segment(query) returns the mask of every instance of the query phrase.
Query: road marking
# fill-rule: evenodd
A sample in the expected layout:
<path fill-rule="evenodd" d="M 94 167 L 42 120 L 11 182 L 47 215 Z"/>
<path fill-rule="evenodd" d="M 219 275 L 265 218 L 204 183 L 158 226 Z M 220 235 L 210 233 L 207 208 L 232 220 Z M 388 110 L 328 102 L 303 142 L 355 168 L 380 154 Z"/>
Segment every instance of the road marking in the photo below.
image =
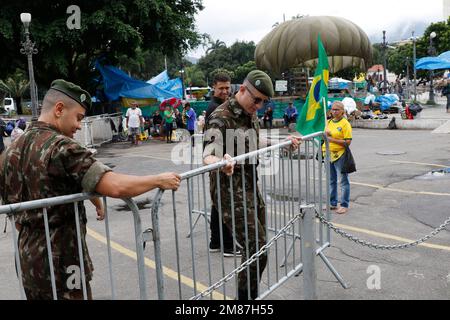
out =
<path fill-rule="evenodd" d="M 444 168 L 448 168 L 450 166 L 447 166 L 435 164 L 424 163 L 416 162 L 402 161 L 390 160 L 390 162 L 398 163 L 409 164 L 413 164 L 427 166 L 431 166 Z"/>
<path fill-rule="evenodd" d="M 369 235 L 376 237 L 381 238 L 398 241 L 398 242 L 409 243 L 416 241 L 413 240 L 393 235 L 379 232 L 347 225 L 341 224 L 336 223 L 332 221 L 333 225 L 341 229 L 357 232 Z M 435 249 L 450 251 L 450 247 L 446 246 L 429 243 L 423 243 L 418 245 L 419 246 Z M 321 223 L 317 218 L 316 221 L 317 223 Z M 270 212 L 275 213 L 270 210 L 266 210 L 270 213 Z M 280 215 L 282 214 L 277 212 L 276 214 Z"/>
<path fill-rule="evenodd" d="M 111 248 L 128 257 L 132 259 L 137 261 L 137 256 L 136 252 L 132 251 L 113 241 L 109 241 L 111 242 Z M 106 245 L 108 240 L 100 234 L 93 230 L 87 227 L 87 234 L 96 240 Z M 172 279 L 178 282 L 178 273 L 170 268 L 163 267 L 163 272 L 167 277 Z M 194 284 L 193 280 L 185 276 L 180 275 L 180 279 L 181 283 L 191 288 L 194 288 Z M 145 257 L 145 265 L 151 269 L 155 269 L 155 262 L 152 260 Z M 202 292 L 208 289 L 208 287 L 196 281 L 197 291 Z M 213 299 L 218 300 L 222 300 L 226 299 L 224 295 L 213 291 Z M 232 300 L 232 297 L 226 297 L 227 300 Z"/>
<path fill-rule="evenodd" d="M 394 192 L 409 194 L 429 195 L 436 196 L 444 196 L 449 197 L 450 193 L 439 193 L 420 191 L 413 191 L 400 189 L 387 187 L 384 187 L 380 185 L 369 184 L 356 182 L 349 182 L 353 185 L 356 185 L 368 187 L 383 190 Z"/>
<path fill-rule="evenodd" d="M 341 224 L 333 223 L 336 227 L 347 230 L 361 233 L 369 235 L 380 238 L 388 239 L 406 243 L 410 243 L 416 241 L 414 240 L 413 240 L 397 236 L 378 232 L 360 228 L 350 226 Z M 450 247 L 448 246 L 439 245 L 430 243 L 422 243 L 417 246 L 420 246 L 435 249 L 450 251 Z"/>

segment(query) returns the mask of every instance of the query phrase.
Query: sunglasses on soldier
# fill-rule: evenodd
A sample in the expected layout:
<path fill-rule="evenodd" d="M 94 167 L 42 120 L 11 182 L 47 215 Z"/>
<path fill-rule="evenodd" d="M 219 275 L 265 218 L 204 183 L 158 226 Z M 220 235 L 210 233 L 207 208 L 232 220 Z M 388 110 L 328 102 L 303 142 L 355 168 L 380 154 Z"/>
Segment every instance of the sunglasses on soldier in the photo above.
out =
<path fill-rule="evenodd" d="M 244 86 L 251 96 L 255 105 L 257 105 L 261 103 L 261 102 L 266 103 L 268 102 L 268 100 L 260 98 L 261 97 L 256 97 L 247 86 Z"/>

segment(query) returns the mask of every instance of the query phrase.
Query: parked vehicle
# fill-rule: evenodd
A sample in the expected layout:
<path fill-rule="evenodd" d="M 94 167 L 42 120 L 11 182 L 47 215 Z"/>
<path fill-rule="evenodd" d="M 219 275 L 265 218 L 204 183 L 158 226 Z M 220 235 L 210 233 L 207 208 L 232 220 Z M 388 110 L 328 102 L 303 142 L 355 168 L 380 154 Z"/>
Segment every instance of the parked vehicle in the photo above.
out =
<path fill-rule="evenodd" d="M 4 98 L 4 109 L 5 113 L 10 113 L 17 110 L 16 107 L 14 99 L 12 98 L 6 97 L 8 98 Z"/>

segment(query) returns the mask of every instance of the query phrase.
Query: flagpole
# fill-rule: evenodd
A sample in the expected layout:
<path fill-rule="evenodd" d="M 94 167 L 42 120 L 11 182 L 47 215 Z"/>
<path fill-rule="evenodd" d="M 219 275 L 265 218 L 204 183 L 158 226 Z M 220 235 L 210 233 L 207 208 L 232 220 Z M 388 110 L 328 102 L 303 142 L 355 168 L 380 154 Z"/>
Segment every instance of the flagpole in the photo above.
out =
<path fill-rule="evenodd" d="M 324 114 L 325 127 L 323 128 L 325 128 L 324 131 L 326 130 L 327 124 L 327 111 L 326 100 L 324 96 L 322 99 L 323 102 Z"/>

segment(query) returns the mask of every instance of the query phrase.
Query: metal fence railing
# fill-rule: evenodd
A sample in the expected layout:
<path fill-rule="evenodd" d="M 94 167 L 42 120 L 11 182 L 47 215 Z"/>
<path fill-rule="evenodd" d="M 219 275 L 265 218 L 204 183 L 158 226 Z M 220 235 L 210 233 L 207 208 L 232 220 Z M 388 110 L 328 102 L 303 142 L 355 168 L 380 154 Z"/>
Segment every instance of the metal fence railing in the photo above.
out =
<path fill-rule="evenodd" d="M 55 274 L 61 270 L 55 270 L 53 261 L 55 258 L 52 252 L 52 244 L 53 226 L 49 225 L 49 217 L 46 211 L 50 208 L 61 205 L 73 205 L 75 214 L 72 221 L 65 222 L 76 226 L 77 234 L 76 240 L 80 264 L 74 267 L 78 268 L 80 276 L 78 281 L 81 286 L 79 289 L 83 291 L 83 298 L 87 299 L 87 289 L 85 273 L 85 264 L 81 242 L 81 221 L 79 213 L 79 204 L 95 196 L 91 194 L 74 194 L 70 195 L 31 201 L 0 206 L 0 217 L 6 216 L 10 223 L 11 229 L 11 238 L 14 250 L 14 258 L 18 281 L 20 296 L 23 300 L 26 298 L 22 280 L 22 271 L 21 262 L 18 245 L 18 233 L 15 227 L 15 220 L 16 216 L 26 211 L 37 211 L 42 212 L 43 220 L 43 224 L 42 233 L 45 233 L 46 242 L 46 246 L 43 251 L 48 257 L 49 265 L 47 271 L 51 280 L 51 287 L 53 299 L 59 299 L 65 288 L 55 282 Z M 134 296 L 143 299 L 147 299 L 146 273 L 144 264 L 143 239 L 143 234 L 141 220 L 138 207 L 132 199 L 124 199 L 126 205 L 133 214 L 134 228 L 135 237 L 131 241 L 135 243 L 137 268 L 136 276 L 137 282 L 132 286 L 139 289 L 139 294 Z M 95 266 L 99 274 L 109 275 L 102 285 L 104 294 L 109 291 L 111 295 L 104 298 L 116 300 L 115 277 L 113 273 L 114 265 L 113 267 L 110 224 L 110 215 L 107 209 L 108 205 L 107 198 L 103 196 L 103 202 L 105 209 L 105 239 L 107 257 L 105 263 L 101 266 Z M 11 289 L 11 281 L 6 281 L 7 288 Z M 127 274 L 128 279 L 132 278 L 132 274 Z"/>
<path fill-rule="evenodd" d="M 96 147 L 113 140 L 113 135 L 118 134 L 119 126 L 122 116 L 119 112 L 118 114 L 107 114 L 95 116 L 87 117 L 82 120 L 82 126 L 81 130 L 77 132 L 74 138 L 81 144 L 86 147 Z"/>
<path fill-rule="evenodd" d="M 320 256 L 342 285 L 346 286 L 342 279 L 322 252 L 330 245 L 330 230 L 323 224 L 314 224 L 316 214 L 324 215 L 326 221 L 331 219 L 328 201 L 329 187 L 329 156 L 322 161 L 322 152 L 315 138 L 323 137 L 322 132 L 302 138 L 304 142 L 298 151 L 293 152 L 286 149 L 292 142 L 286 142 L 233 158 L 237 162 L 254 159 L 253 163 L 259 163 L 258 175 L 256 165 L 251 166 L 253 181 L 246 181 L 248 166 L 241 166 L 228 181 L 220 181 L 219 169 L 227 164 L 223 161 L 210 166 L 201 166 L 199 161 L 195 162 L 197 145 L 202 144 L 201 135 L 196 135 L 186 142 L 186 158 L 190 159 L 192 170 L 182 174 L 183 184 L 179 191 L 172 193 L 168 200 L 163 196 L 164 191 L 160 190 L 153 201 L 152 219 L 158 295 L 159 299 L 227 299 L 237 297 L 239 293 L 238 277 L 241 272 L 249 274 L 249 268 L 256 263 L 258 290 L 258 298 L 263 299 L 292 277 L 302 272 L 309 276 L 305 290 L 305 297 L 315 297 L 314 255 Z M 224 246 L 222 242 L 220 254 L 210 252 L 209 248 L 210 182 L 208 175 L 215 175 L 218 191 L 217 204 L 222 203 L 220 188 L 226 188 L 230 197 L 225 200 L 231 202 L 231 227 L 236 250 L 240 244 L 245 260 L 235 256 L 231 259 L 223 258 Z M 264 231 L 267 240 L 261 244 L 258 240 L 258 231 L 251 234 L 246 227 L 244 235 L 238 235 L 243 226 L 237 228 L 236 224 L 243 219 L 237 216 L 237 211 L 243 212 L 245 226 L 258 225 L 258 220 L 265 220 Z M 256 194 L 260 191 L 265 203 L 264 213 L 247 212 L 246 203 L 249 207 L 257 208 L 257 196 L 237 204 L 237 199 Z M 177 272 L 177 284 L 166 282 L 163 265 Z M 250 193 L 233 190 L 233 181 L 237 175 L 241 177 L 243 184 L 242 191 L 248 186 L 253 189 Z M 255 237 L 256 251 L 249 250 L 251 236 Z M 188 273 L 192 283 L 188 286 L 182 277 Z M 219 204 L 219 215 L 221 221 L 225 216 Z M 267 265 L 260 262 L 262 256 L 267 256 Z M 170 205 L 160 205 L 168 201 Z M 256 219 L 253 223 L 247 219 Z M 223 232 L 220 225 L 221 238 Z"/>
<path fill-rule="evenodd" d="M 256 270 L 257 296 L 252 298 L 263 299 L 296 275 L 303 272 L 305 299 L 315 299 L 315 257 L 319 256 L 345 288 L 345 283 L 325 256 L 324 251 L 330 244 L 330 231 L 325 223 L 316 223 L 316 216 L 320 215 L 326 221 L 332 221 L 328 201 L 329 187 L 329 151 L 323 160 L 321 149 L 315 138 L 323 138 L 323 132 L 303 137 L 303 143 L 297 151 L 291 151 L 289 141 L 233 158 L 239 164 L 246 160 L 254 164 L 237 165 L 234 175 L 222 181 L 219 171 L 227 163 L 223 161 L 209 166 L 202 166 L 201 161 L 189 171 L 181 174 L 183 182 L 178 191 L 165 195 L 162 190 L 158 190 L 152 202 L 151 215 L 151 227 L 143 231 L 141 218 L 149 217 L 145 208 L 140 210 L 133 199 L 125 199 L 126 206 L 132 213 L 133 223 L 126 228 L 122 223 L 111 226 L 111 207 L 107 198 L 103 197 L 106 212 L 105 231 L 106 257 L 96 267 L 95 276 L 91 282 L 104 281 L 101 292 L 112 292 L 105 299 L 125 298 L 116 291 L 128 288 L 126 298 L 135 297 L 142 299 L 232 299 L 239 295 L 239 282 Z M 74 206 L 74 220 L 77 230 L 77 240 L 80 244 L 80 218 L 78 212 L 79 203 L 96 195 L 90 194 L 71 195 L 0 206 L 0 217 L 6 215 L 13 226 L 15 216 L 25 211 L 38 210 L 43 214 L 44 228 L 51 280 L 53 298 L 58 298 L 51 251 L 51 229 L 48 224 L 47 208 L 63 204 Z M 243 257 L 224 258 L 224 247 L 222 242 L 220 252 L 209 252 L 209 213 L 211 209 L 211 200 L 209 195 L 210 175 L 216 177 L 218 210 L 221 221 L 228 214 L 228 225 L 232 231 L 235 251 L 240 245 Z M 11 226 L 11 235 L 21 297 L 25 298 L 23 287 L 16 229 Z M 122 264 L 119 268 L 113 264 L 113 249 L 125 253 L 136 260 L 135 267 L 124 269 Z M 129 236 L 134 228 L 134 238 L 123 240 L 136 248 L 135 256 L 126 249 L 118 249 L 111 236 L 121 237 Z M 87 299 L 82 246 L 78 246 L 83 294 Z M 196 135 L 193 149 L 190 139 L 186 144 L 187 150 L 203 150 L 201 136 Z M 231 212 L 226 212 L 220 194 L 225 194 L 231 205 Z M 240 179 L 242 192 L 233 188 L 233 179 Z M 188 160 L 195 164 L 195 151 L 190 153 Z M 154 278 L 149 277 L 147 265 L 154 269 Z M 153 246 L 144 244 L 149 240 L 153 241 Z M 13 277 L 6 279 L 9 287 Z M 133 277 L 131 269 L 138 271 Z M 257 226 L 253 232 L 250 226 Z M 139 290 L 133 296 L 133 289 Z M 325 137 L 325 142 L 328 151 L 328 143 Z M 136 279 L 134 285 L 131 279 Z"/>

